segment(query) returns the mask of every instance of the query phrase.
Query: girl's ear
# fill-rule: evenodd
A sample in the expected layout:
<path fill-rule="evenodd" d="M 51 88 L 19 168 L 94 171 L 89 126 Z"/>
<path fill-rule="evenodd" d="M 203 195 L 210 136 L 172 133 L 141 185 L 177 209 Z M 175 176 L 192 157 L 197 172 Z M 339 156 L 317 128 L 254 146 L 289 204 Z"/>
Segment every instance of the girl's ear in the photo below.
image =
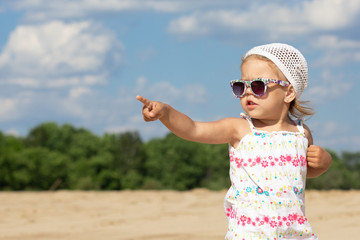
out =
<path fill-rule="evenodd" d="M 284 100 L 285 103 L 291 103 L 296 97 L 296 93 L 292 85 L 288 86 Z"/>

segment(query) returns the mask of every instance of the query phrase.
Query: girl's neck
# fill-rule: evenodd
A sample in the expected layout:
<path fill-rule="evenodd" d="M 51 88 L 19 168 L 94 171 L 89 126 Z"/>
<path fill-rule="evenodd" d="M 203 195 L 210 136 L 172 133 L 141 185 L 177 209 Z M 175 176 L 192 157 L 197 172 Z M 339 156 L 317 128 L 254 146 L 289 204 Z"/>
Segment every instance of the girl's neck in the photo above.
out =
<path fill-rule="evenodd" d="M 276 131 L 297 131 L 297 129 L 296 125 L 292 119 L 287 115 L 288 116 L 278 119 L 252 119 L 253 123 L 255 128 L 259 130 L 263 130 L 271 132 Z"/>

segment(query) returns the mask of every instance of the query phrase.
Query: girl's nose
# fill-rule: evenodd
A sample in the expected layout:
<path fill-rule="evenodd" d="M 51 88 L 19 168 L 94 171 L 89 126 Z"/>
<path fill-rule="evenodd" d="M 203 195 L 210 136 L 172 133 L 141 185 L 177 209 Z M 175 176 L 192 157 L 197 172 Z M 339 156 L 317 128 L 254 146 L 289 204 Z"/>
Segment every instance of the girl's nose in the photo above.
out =
<path fill-rule="evenodd" d="M 245 95 L 253 94 L 251 90 L 251 87 L 250 86 L 246 86 L 245 93 Z"/>

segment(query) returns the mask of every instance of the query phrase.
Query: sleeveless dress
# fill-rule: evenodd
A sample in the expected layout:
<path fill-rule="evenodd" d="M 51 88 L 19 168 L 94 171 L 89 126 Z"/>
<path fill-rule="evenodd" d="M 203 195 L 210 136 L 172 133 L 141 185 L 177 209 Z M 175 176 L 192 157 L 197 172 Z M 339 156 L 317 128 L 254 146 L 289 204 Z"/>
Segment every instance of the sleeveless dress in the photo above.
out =
<path fill-rule="evenodd" d="M 314 240 L 318 239 L 314 233 L 305 215 L 305 184 L 307 168 L 306 156 L 308 143 L 301 120 L 299 120 L 297 125 L 299 132 L 289 132 L 285 131 L 273 132 L 262 131 L 255 128 L 250 117 L 244 113 L 240 115 L 250 123 L 251 132 L 242 138 L 237 148 L 229 147 L 231 186 L 226 195 L 224 206 L 228 222 L 228 230 L 225 239 L 237 239 L 241 240 L 260 239 L 272 240 L 279 239 L 301 239 Z"/>

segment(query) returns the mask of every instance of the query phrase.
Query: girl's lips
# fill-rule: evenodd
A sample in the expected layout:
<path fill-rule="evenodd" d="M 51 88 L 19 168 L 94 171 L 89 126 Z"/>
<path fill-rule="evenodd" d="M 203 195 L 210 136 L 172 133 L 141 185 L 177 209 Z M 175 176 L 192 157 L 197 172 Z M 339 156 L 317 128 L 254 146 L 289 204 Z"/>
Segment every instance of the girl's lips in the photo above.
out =
<path fill-rule="evenodd" d="M 246 107 L 250 110 L 255 108 L 259 105 L 254 102 L 250 100 L 247 100 L 246 105 Z"/>
<path fill-rule="evenodd" d="M 247 101 L 247 106 L 253 106 L 258 105 L 256 103 L 250 100 Z"/>

